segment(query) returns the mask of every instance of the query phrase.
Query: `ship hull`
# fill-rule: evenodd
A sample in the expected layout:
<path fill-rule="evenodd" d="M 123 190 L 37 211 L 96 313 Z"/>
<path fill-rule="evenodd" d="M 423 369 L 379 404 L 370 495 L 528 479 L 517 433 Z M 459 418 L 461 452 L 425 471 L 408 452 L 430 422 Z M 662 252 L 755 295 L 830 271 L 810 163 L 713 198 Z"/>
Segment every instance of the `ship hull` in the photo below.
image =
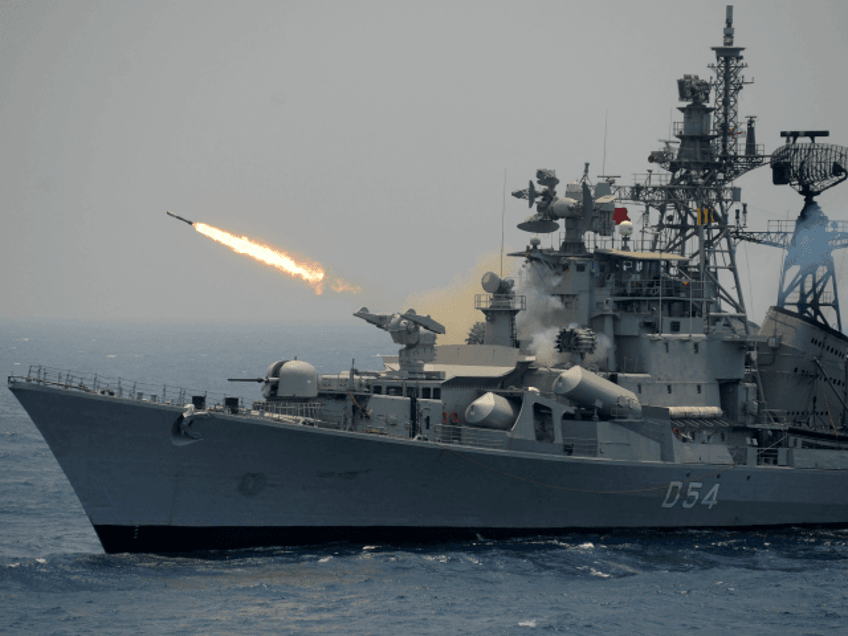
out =
<path fill-rule="evenodd" d="M 216 412 L 192 424 L 193 438 L 178 434 L 179 407 L 17 382 L 10 387 L 44 437 L 69 480 L 107 552 L 166 552 L 335 541 L 422 541 L 558 532 L 577 529 L 770 527 L 796 525 L 848 525 L 848 471 L 748 465 L 625 461 L 487 449 L 334 430 Z"/>

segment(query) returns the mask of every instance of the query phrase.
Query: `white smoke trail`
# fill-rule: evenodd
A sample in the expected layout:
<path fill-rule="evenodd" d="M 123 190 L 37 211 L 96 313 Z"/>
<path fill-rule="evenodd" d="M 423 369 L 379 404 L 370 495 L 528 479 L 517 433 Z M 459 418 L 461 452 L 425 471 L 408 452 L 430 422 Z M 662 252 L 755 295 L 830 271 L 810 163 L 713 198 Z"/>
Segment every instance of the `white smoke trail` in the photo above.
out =
<path fill-rule="evenodd" d="M 604 333 L 596 333 L 596 344 L 594 352 L 586 355 L 585 359 L 581 360 L 572 360 L 575 364 L 579 364 L 587 368 L 594 366 L 602 368 L 606 368 L 608 361 L 608 356 L 611 346 L 610 340 Z M 573 354 L 574 358 L 579 358 L 579 354 Z"/>
<path fill-rule="evenodd" d="M 545 266 L 529 262 L 520 270 L 516 293 L 527 297 L 527 309 L 516 316 L 516 325 L 519 341 L 540 363 L 551 366 L 557 363 L 561 357 L 556 348 L 556 338 L 567 317 L 566 311 L 559 298 L 551 294 L 560 281 L 561 277 L 551 277 Z"/>
<path fill-rule="evenodd" d="M 828 265 L 831 257 L 832 249 L 829 244 L 830 235 L 827 230 L 828 220 L 817 203 L 811 203 L 804 210 L 806 219 L 800 222 L 794 240 L 794 244 L 790 249 L 787 255 L 788 266 L 798 266 L 802 271 Z"/>

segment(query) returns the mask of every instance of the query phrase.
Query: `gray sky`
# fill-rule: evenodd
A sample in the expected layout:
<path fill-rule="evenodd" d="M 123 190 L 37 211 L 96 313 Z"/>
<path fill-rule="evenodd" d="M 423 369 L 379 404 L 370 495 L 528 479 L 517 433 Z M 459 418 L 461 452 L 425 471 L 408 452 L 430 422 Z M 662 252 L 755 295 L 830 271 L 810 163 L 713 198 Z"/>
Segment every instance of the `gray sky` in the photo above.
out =
<path fill-rule="evenodd" d="M 649 167 L 646 158 L 679 118 L 675 80 L 687 73 L 711 78 L 712 46 L 720 46 L 726 2 L 429 1 L 353 2 L 156 2 L 14 2 L 0 1 L 0 206 L 0 317 L 13 319 L 189 322 L 344 320 L 363 304 L 384 313 L 414 306 L 444 321 L 458 307 L 442 289 L 476 289 L 478 274 L 498 259 L 505 171 L 508 191 L 524 187 L 537 168 L 553 168 L 564 183 L 579 177 L 587 160 L 592 178 L 602 173 L 607 117 L 606 172 L 626 183 Z M 780 145 L 779 130 L 828 128 L 832 143 L 847 145 L 848 2 L 736 1 L 736 45 L 746 47 L 747 77 L 756 81 L 743 92 L 739 115 L 759 115 L 758 139 L 769 151 Z M 228 250 L 164 215 L 166 210 L 306 256 L 364 288 L 362 295 L 315 294 L 308 286 Z M 772 187 L 770 170 L 762 168 L 739 181 L 750 210 L 749 226 L 765 228 L 767 218 L 795 218 L 803 200 L 792 189 Z M 741 280 L 754 320 L 776 299 L 780 252 L 749 246 L 740 251 L 740 261 L 757 263 Z M 528 214 L 526 203 L 506 197 L 506 244 L 516 250 L 530 238 L 514 226 Z M 848 219 L 848 186 L 839 186 L 818 199 L 831 219 Z"/>

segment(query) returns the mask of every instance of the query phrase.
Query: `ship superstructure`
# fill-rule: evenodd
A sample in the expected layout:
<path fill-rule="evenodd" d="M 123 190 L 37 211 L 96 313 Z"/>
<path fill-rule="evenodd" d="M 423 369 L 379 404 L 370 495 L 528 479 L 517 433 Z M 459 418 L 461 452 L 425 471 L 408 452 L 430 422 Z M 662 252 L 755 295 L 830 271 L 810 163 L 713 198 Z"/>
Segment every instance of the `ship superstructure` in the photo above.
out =
<path fill-rule="evenodd" d="M 687 75 L 677 83 L 683 122 L 675 127 L 676 140 L 651 154 L 651 162 L 664 170 L 632 186 L 618 185 L 614 177 L 589 178 L 589 167 L 558 196 L 559 180 L 552 169 L 539 170 L 526 189 L 514 193 L 534 210 L 518 227 L 535 235 L 561 231 L 556 247 L 544 247 L 536 235 L 520 253 L 526 272 L 518 283 L 489 271 L 474 304 L 484 318 L 469 345 L 437 345 L 440 322 L 411 310 L 382 314 L 363 308 L 353 315 L 384 331 L 399 348 L 378 373 L 351 369 L 321 377 L 308 362 L 294 358 L 273 362 L 261 377 L 232 379 L 261 384 L 261 398 L 247 405 L 229 397 L 218 402 L 173 391 L 145 395 L 116 382 L 39 368 L 9 379 L 9 386 L 40 429 L 70 481 L 107 551 L 171 551 L 340 540 L 421 540 L 604 528 L 747 527 L 848 523 L 848 432 L 845 428 L 847 337 L 816 314 L 786 302 L 770 310 L 759 329 L 747 319 L 734 252 L 745 230 L 737 219 L 742 194 L 734 181 L 769 159 L 754 141 L 754 118 L 747 118 L 745 145 L 739 143 L 738 95 L 744 85 L 742 48 L 734 46 L 732 10 L 728 8 L 722 46 L 715 48 L 714 81 Z M 644 206 L 639 233 L 620 203 Z M 547 351 L 536 341 L 540 327 L 552 335 Z M 821 308 L 824 294 L 815 293 L 803 302 Z"/>

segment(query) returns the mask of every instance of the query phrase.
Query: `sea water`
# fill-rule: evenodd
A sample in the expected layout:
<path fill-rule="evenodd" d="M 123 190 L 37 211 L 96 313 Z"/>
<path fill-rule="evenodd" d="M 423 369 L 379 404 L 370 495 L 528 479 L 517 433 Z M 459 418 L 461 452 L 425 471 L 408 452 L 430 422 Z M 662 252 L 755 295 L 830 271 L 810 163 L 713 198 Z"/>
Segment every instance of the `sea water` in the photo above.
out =
<path fill-rule="evenodd" d="M 195 553 L 180 555 L 105 555 L 75 495 L 36 428 L 7 389 L 0 390 L 0 633 L 16 634 L 416 634 L 776 634 L 848 634 L 848 531 L 791 529 L 772 532 L 620 531 L 494 541 L 480 535 L 475 541 L 426 546 L 340 543 L 318 546 Z M 311 362 L 321 373 L 360 369 L 381 369 L 380 355 L 396 353 L 387 335 L 371 327 L 303 326 L 287 327 L 56 325 L 5 322 L 0 327 L 0 368 L 8 374 L 25 374 L 31 364 L 237 395 L 249 400 L 259 396 L 258 384 L 227 384 L 228 377 L 261 377 L 272 361 L 296 357 Z"/>

